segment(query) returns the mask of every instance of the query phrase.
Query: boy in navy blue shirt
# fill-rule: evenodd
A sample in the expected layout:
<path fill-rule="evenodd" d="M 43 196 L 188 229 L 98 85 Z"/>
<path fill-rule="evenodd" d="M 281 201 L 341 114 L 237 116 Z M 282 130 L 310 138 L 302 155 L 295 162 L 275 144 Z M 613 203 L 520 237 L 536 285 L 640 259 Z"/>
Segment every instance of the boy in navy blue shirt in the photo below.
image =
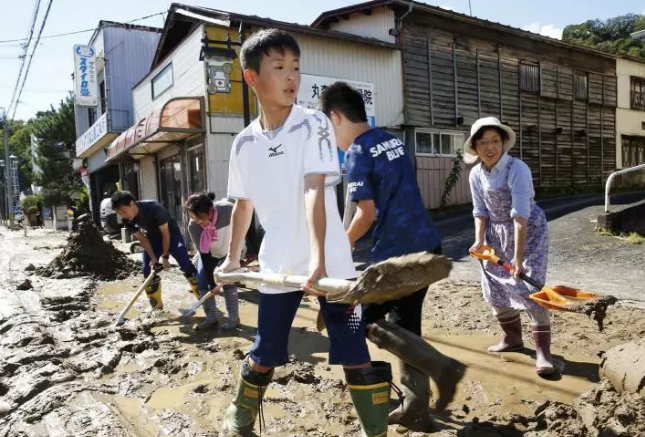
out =
<path fill-rule="evenodd" d="M 372 254 L 375 262 L 402 255 L 425 251 L 441 254 L 441 239 L 423 203 L 413 167 L 402 142 L 390 133 L 368 126 L 363 98 L 360 93 L 345 83 L 337 82 L 325 90 L 321 97 L 322 111 L 330 118 L 336 135 L 338 147 L 346 152 L 345 159 L 350 197 L 357 205 L 357 210 L 347 232 L 352 246 L 374 226 L 372 237 Z M 405 396 L 402 404 L 389 416 L 389 422 L 403 425 L 413 430 L 427 432 L 431 425 L 428 410 L 430 392 L 427 376 L 401 361 L 401 380 Z M 425 286 L 411 295 L 398 300 L 378 305 L 364 306 L 363 315 L 366 324 L 371 324 L 391 312 L 401 327 L 417 335 L 421 335 L 422 306 L 427 290 Z"/>

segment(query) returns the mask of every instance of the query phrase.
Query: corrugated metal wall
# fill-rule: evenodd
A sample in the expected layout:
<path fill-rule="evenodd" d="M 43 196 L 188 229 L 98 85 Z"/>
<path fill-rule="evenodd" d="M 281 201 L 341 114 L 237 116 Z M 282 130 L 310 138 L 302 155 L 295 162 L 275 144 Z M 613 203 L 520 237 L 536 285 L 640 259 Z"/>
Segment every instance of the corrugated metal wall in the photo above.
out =
<path fill-rule="evenodd" d="M 152 200 L 158 200 L 158 191 L 156 174 L 157 170 L 154 157 L 145 157 L 139 161 L 140 191 L 141 199 Z"/>
<path fill-rule="evenodd" d="M 144 81 L 138 85 L 132 91 L 134 114 L 134 120 L 137 121 L 149 115 L 153 108 L 162 106 L 165 102 L 175 97 L 181 97 L 206 96 L 205 74 L 203 62 L 199 60 L 203 30 L 201 26 L 191 33 L 157 68 L 150 72 Z M 157 73 L 167 66 L 171 61 L 173 65 L 173 85 L 153 101 L 151 90 L 151 81 Z"/>
<path fill-rule="evenodd" d="M 389 34 L 389 30 L 395 27 L 395 15 L 393 10 L 385 8 L 379 8 L 372 10 L 371 15 L 366 15 L 362 12 L 351 14 L 348 21 L 340 17 L 338 23 L 330 23 L 329 30 L 343 32 L 365 37 L 374 38 L 391 43 L 395 43 L 395 37 Z"/>
<path fill-rule="evenodd" d="M 244 128 L 243 119 L 239 117 L 225 117 L 211 116 L 209 118 L 210 132 L 217 132 L 207 134 L 206 144 L 207 172 L 207 185 L 208 189 L 216 194 L 218 199 L 226 195 L 228 179 L 228 168 L 231 148 L 236 135 Z"/>
<path fill-rule="evenodd" d="M 375 89 L 376 121 L 377 126 L 388 127 L 398 126 L 403 123 L 404 117 L 403 84 L 401 58 L 401 52 L 396 50 L 302 34 L 295 34 L 296 38 L 301 47 L 301 69 L 303 73 L 351 80 L 373 82 Z"/>
<path fill-rule="evenodd" d="M 107 77 L 106 83 L 109 109 L 110 113 L 108 123 L 111 131 L 123 131 L 129 127 L 137 121 L 134 116 L 132 106 L 132 88 L 150 69 L 160 35 L 159 33 L 133 29 L 126 29 L 118 27 L 110 27 L 105 30 L 106 67 Z"/>
<path fill-rule="evenodd" d="M 208 182 L 208 189 L 215 193 L 216 197 L 220 198 L 226 195 L 228 183 L 228 168 L 231 148 L 236 135 L 231 134 L 212 134 L 208 136 L 207 148 Z"/>
<path fill-rule="evenodd" d="M 452 158 L 416 156 L 417 174 L 417 181 L 419 185 L 423 199 L 425 207 L 429 209 L 439 208 L 443 194 L 445 190 L 445 183 L 452 170 Z M 448 198 L 447 205 L 458 205 L 468 203 L 472 201 L 468 179 L 469 175 L 470 167 L 462 163 L 460 176 L 456 184 L 450 192 Z"/>

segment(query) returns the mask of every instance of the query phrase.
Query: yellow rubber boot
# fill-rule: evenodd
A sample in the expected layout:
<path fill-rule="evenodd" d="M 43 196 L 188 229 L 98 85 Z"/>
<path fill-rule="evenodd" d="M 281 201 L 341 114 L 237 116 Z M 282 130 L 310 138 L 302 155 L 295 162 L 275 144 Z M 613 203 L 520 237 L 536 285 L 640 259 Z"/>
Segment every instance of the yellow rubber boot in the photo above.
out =
<path fill-rule="evenodd" d="M 161 279 L 158 275 L 152 281 L 145 289 L 146 294 L 149 300 L 150 305 L 153 310 L 163 310 L 162 294 Z"/>
<path fill-rule="evenodd" d="M 198 280 L 196 275 L 192 275 L 194 276 L 185 276 L 188 281 L 189 285 L 189 289 L 191 293 L 195 296 L 196 300 L 200 299 L 199 289 L 199 285 Z"/>

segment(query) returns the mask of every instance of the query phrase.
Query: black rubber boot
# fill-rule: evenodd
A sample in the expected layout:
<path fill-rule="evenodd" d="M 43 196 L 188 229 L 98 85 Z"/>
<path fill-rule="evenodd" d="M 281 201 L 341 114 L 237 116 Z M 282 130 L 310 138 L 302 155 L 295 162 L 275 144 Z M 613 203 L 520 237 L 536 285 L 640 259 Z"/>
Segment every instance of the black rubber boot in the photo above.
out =
<path fill-rule="evenodd" d="M 401 378 L 401 390 L 403 395 L 400 406 L 390 414 L 388 420 L 388 424 L 399 424 L 412 431 L 423 432 L 429 432 L 433 431 L 434 427 L 429 411 L 430 393 L 429 376 L 400 360 Z"/>

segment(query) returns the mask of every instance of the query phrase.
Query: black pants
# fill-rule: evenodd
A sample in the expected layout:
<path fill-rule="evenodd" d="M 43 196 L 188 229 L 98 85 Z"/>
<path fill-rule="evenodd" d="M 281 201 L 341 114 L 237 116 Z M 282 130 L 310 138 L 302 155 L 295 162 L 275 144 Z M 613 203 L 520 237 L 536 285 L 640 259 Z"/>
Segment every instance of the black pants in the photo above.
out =
<path fill-rule="evenodd" d="M 367 304 L 363 305 L 363 317 L 366 325 L 373 323 L 385 317 L 388 313 L 392 313 L 395 317 L 397 325 L 419 336 L 421 335 L 422 310 L 423 303 L 427 292 L 427 286 L 405 297 L 380 304 Z M 431 252 L 438 255 L 443 253 L 440 245 Z"/>

